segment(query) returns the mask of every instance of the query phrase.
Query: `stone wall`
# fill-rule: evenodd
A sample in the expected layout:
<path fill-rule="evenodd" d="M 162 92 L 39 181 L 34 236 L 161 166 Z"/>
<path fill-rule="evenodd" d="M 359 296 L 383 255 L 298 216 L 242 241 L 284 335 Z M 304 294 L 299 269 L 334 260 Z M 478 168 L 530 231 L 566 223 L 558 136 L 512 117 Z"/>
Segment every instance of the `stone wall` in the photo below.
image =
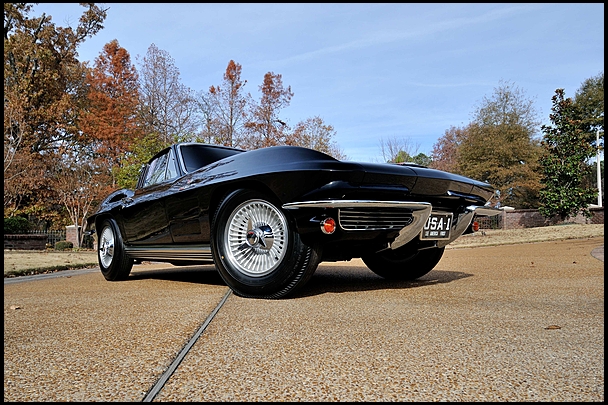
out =
<path fill-rule="evenodd" d="M 4 250 L 45 250 L 48 237 L 44 234 L 4 234 Z"/>

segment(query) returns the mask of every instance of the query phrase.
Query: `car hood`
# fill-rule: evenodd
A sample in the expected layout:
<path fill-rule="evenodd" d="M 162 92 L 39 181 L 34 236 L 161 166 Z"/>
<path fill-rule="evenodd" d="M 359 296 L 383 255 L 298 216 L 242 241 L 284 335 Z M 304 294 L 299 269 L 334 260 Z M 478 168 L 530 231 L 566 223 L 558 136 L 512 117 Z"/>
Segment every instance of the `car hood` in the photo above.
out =
<path fill-rule="evenodd" d="M 364 171 L 363 184 L 398 184 L 408 188 L 411 194 L 438 196 L 453 194 L 453 195 L 474 196 L 480 197 L 486 201 L 491 197 L 494 192 L 493 188 L 490 184 L 467 177 L 435 169 L 426 168 L 428 167 L 377 163 L 358 163 L 362 171 Z"/>

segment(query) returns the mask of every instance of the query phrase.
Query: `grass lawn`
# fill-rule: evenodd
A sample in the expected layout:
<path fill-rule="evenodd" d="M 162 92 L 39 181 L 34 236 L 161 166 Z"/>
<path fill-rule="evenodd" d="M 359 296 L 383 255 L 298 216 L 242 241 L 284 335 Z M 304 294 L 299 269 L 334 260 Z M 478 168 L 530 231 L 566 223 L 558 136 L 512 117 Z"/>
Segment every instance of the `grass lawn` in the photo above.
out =
<path fill-rule="evenodd" d="M 43 251 L 21 250 L 4 250 L 4 277 L 8 277 L 44 273 L 60 270 L 65 270 L 94 267 L 98 266 L 96 251 L 90 250 L 66 251 L 57 251 L 51 250 Z"/>

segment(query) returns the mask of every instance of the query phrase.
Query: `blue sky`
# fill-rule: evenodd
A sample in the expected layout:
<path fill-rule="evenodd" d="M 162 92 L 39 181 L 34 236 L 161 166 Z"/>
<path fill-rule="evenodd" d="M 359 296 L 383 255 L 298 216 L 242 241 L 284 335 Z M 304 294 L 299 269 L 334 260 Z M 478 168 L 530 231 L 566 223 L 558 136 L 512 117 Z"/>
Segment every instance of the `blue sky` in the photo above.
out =
<path fill-rule="evenodd" d="M 405 139 L 420 152 L 430 155 L 433 146 L 450 126 L 461 127 L 470 122 L 475 108 L 486 97 L 490 97 L 501 82 L 511 82 L 533 100 L 542 123 L 548 124 L 552 98 L 557 88 L 564 88 L 567 97 L 573 97 L 583 81 L 604 71 L 604 3 L 474 3 L 362 3 L 346 4 L 324 3 L 230 3 L 99 3 L 109 10 L 103 29 L 79 48 L 80 60 L 94 61 L 106 43 L 114 39 L 129 52 L 138 68 L 137 57 L 144 57 L 151 43 L 169 53 L 179 70 L 183 84 L 198 92 L 220 83 L 230 59 L 242 65 L 242 78 L 248 81 L 245 88 L 258 101 L 260 94 L 258 88 L 267 72 L 281 73 L 284 86 L 290 86 L 294 94 L 290 106 L 281 111 L 281 118 L 292 126 L 309 117 L 319 116 L 336 130 L 335 140 L 350 160 L 375 162 L 381 160 L 381 140 Z M 32 15 L 49 14 L 59 26 L 75 26 L 84 8 L 75 3 L 41 3 L 34 6 Z"/>

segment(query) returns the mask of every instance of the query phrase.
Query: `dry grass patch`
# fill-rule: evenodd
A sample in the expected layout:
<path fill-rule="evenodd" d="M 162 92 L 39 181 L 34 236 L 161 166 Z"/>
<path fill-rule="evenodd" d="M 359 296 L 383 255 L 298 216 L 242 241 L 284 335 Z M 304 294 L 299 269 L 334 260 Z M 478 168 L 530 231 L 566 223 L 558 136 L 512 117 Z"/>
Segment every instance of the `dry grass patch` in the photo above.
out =
<path fill-rule="evenodd" d="M 23 275 L 37 274 L 51 272 L 61 270 L 66 270 L 98 266 L 96 252 L 92 250 L 54 251 L 50 250 L 44 251 L 18 250 L 4 250 L 4 276 L 9 277 Z"/>

